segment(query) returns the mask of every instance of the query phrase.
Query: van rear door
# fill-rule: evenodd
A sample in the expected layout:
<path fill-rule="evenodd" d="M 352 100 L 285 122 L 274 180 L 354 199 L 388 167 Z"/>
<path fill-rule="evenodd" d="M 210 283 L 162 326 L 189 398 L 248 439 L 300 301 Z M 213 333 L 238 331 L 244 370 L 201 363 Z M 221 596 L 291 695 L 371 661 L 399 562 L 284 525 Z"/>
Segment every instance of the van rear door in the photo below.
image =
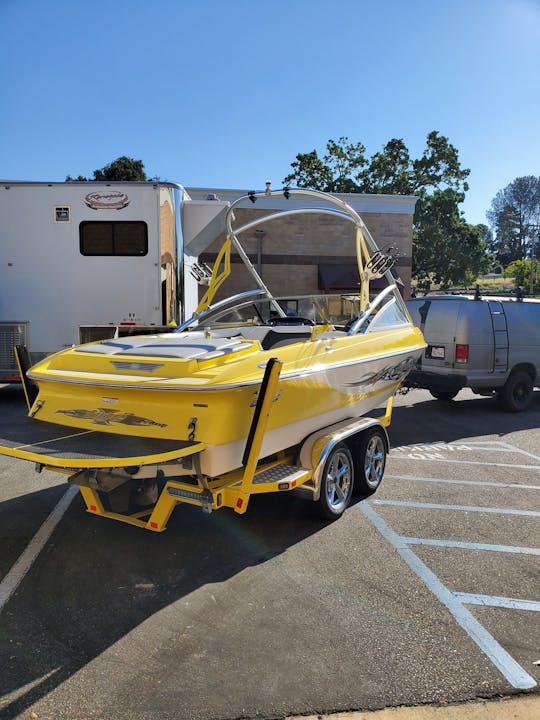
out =
<path fill-rule="evenodd" d="M 453 367 L 455 354 L 455 342 L 459 309 L 462 302 L 458 299 L 439 299 L 435 300 L 419 298 L 407 301 L 407 306 L 414 324 L 422 330 L 427 346 L 418 365 L 419 369 L 436 372 L 446 368 Z"/>

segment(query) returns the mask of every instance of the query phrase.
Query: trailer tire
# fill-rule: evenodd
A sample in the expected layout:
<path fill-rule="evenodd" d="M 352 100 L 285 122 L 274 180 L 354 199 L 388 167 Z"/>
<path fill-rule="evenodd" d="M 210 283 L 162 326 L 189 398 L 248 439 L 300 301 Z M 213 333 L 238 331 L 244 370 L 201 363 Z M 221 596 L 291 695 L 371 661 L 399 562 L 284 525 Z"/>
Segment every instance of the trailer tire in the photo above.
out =
<path fill-rule="evenodd" d="M 436 399 L 438 400 L 447 402 L 453 400 L 457 395 L 459 391 L 439 391 L 429 390 L 430 394 Z"/>
<path fill-rule="evenodd" d="M 511 373 L 505 384 L 498 393 L 498 402 L 501 409 L 507 412 L 519 412 L 525 410 L 531 404 L 533 397 L 533 380 L 530 374 L 523 370 L 518 370 Z"/>
<path fill-rule="evenodd" d="M 363 498 L 372 495 L 378 488 L 382 480 L 385 468 L 387 452 L 387 440 L 384 431 L 379 427 L 373 427 L 364 432 L 360 439 L 358 446 L 357 469 L 355 485 L 355 493 Z"/>
<path fill-rule="evenodd" d="M 316 503 L 317 514 L 325 520 L 334 520 L 340 517 L 349 505 L 353 493 L 354 481 L 354 463 L 350 448 L 344 443 L 338 443 L 331 451 L 326 461 L 321 475 L 320 486 L 320 495 Z"/>

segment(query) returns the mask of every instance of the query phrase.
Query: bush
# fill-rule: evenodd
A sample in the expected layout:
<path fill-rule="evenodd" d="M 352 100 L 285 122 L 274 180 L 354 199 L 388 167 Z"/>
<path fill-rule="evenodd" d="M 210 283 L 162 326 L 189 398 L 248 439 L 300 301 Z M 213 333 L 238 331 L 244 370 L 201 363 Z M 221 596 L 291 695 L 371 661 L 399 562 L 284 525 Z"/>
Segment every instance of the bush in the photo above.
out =
<path fill-rule="evenodd" d="M 510 277 L 514 278 L 516 286 L 521 287 L 526 293 L 529 289 L 530 285 L 531 260 L 516 260 L 509 265 L 504 271 L 504 277 Z M 534 263 L 535 276 L 534 289 L 535 294 L 540 293 L 540 262 L 535 258 Z"/>

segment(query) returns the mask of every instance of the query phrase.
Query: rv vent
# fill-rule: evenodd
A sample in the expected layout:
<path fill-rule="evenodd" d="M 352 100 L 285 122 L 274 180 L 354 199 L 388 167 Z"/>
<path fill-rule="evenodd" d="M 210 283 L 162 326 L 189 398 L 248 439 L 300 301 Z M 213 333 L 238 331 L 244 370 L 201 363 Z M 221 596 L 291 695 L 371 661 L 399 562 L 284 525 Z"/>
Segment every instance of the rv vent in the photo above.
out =
<path fill-rule="evenodd" d="M 79 326 L 79 340 L 81 344 L 103 340 L 111 339 L 115 336 L 116 326 Z"/>
<path fill-rule="evenodd" d="M 29 322 L 16 323 L 0 322 L 0 374 L 5 375 L 18 375 L 18 367 L 16 363 L 14 352 L 14 345 L 20 345 L 28 346 L 29 334 Z"/>

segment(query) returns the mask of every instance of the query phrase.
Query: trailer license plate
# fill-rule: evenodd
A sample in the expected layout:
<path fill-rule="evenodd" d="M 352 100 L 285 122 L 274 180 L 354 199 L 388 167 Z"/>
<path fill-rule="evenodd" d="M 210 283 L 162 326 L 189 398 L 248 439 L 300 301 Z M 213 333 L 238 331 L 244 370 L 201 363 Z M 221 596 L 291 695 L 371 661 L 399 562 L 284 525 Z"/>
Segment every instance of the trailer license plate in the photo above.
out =
<path fill-rule="evenodd" d="M 443 346 L 431 346 L 430 348 L 430 352 L 429 356 L 432 358 L 437 359 L 444 359 L 445 357 L 445 347 Z"/>

